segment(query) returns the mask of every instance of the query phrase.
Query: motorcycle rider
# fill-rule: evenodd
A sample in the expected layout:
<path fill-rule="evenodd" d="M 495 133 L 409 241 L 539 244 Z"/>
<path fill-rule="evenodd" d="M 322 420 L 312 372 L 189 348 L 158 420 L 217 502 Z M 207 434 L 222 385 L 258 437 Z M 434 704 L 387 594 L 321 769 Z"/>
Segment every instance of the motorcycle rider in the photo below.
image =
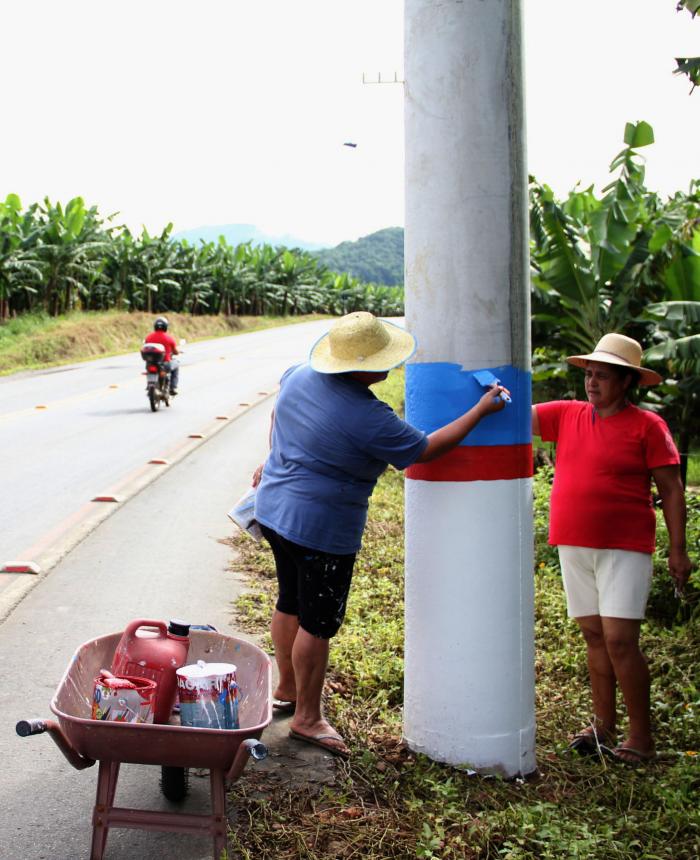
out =
<path fill-rule="evenodd" d="M 172 357 L 179 354 L 179 352 L 175 338 L 168 331 L 168 322 L 167 318 L 163 316 L 159 316 L 154 323 L 154 330 L 146 336 L 144 343 L 154 343 L 161 344 L 165 350 L 165 360 L 167 368 L 170 372 L 170 394 L 174 396 L 178 393 L 177 389 L 179 380 L 179 362 Z"/>

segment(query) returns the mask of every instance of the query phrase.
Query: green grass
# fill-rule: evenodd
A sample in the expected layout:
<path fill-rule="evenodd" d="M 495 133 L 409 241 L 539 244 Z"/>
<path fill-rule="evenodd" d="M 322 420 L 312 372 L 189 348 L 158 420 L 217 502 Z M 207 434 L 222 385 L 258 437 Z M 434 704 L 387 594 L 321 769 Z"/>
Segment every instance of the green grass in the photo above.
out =
<path fill-rule="evenodd" d="M 77 312 L 54 318 L 41 314 L 27 314 L 0 324 L 0 375 L 84 361 L 138 350 L 146 334 L 151 331 L 155 315 L 138 312 L 105 311 L 101 312 Z M 167 313 L 171 331 L 177 340 L 184 339 L 190 342 L 227 336 L 316 319 L 324 319 L 323 314 L 294 317 L 211 316 Z"/>
<path fill-rule="evenodd" d="M 598 760 L 581 759 L 566 752 L 567 739 L 590 719 L 585 654 L 575 625 L 567 620 L 554 549 L 545 544 L 551 472 L 543 468 L 535 479 L 536 696 L 538 777 L 530 781 L 472 777 L 406 750 L 401 738 L 403 631 L 403 476 L 390 468 L 381 479 L 371 502 L 369 523 L 357 565 L 346 620 L 331 649 L 327 712 L 354 749 L 351 762 L 339 764 L 336 784 L 321 791 L 275 788 L 251 769 L 236 786 L 233 798 L 242 812 L 231 836 L 235 857 L 258 860 L 365 858 L 372 860 L 503 858 L 510 860 L 540 860 L 548 858 L 686 860 L 700 856 L 700 754 L 700 645 L 699 576 L 695 572 L 689 602 L 681 612 L 662 575 L 651 618 L 644 624 L 643 640 L 653 674 L 653 714 L 660 757 L 658 763 L 636 770 Z M 252 632 L 264 633 L 274 600 L 274 565 L 268 549 L 243 536 L 236 542 L 243 559 L 234 562 L 251 576 L 252 592 L 237 605 L 241 623 Z M 700 540 L 700 505 L 691 498 L 690 542 L 696 565 Z M 394 373 L 377 393 L 397 406 L 403 395 L 401 375 Z M 656 565 L 662 568 L 666 547 L 662 538 Z"/>

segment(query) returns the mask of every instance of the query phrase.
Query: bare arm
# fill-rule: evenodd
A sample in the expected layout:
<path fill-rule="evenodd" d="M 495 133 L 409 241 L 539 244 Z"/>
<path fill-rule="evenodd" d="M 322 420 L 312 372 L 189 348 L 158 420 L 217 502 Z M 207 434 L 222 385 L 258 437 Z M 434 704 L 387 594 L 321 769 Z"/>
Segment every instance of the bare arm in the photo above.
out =
<path fill-rule="evenodd" d="M 540 428 L 539 419 L 536 406 L 534 404 L 531 408 L 532 418 L 532 436 L 541 436 Z"/>
<path fill-rule="evenodd" d="M 662 509 L 669 535 L 669 572 L 679 588 L 683 588 L 689 577 L 691 568 L 691 563 L 687 553 L 686 544 L 686 513 L 685 494 L 681 479 L 679 466 L 663 466 L 652 470 L 652 475 L 662 500 Z"/>
<path fill-rule="evenodd" d="M 506 404 L 501 398 L 496 396 L 500 391 L 508 391 L 501 386 L 496 386 L 488 390 L 477 403 L 469 410 L 458 418 L 428 435 L 428 444 L 420 457 L 416 462 L 427 462 L 437 458 L 456 447 L 461 441 L 479 422 L 486 415 L 502 410 Z"/>

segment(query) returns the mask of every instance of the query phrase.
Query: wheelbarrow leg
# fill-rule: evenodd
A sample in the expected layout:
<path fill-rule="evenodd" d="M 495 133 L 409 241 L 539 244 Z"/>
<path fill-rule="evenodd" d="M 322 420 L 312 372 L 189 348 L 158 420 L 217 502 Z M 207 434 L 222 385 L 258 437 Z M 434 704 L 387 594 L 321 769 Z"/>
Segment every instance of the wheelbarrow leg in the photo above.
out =
<path fill-rule="evenodd" d="M 211 769 L 210 774 L 211 797 L 214 853 L 215 860 L 219 860 L 227 847 L 226 788 L 224 770 Z"/>
<path fill-rule="evenodd" d="M 93 830 L 90 860 L 103 860 L 109 829 L 108 823 L 109 819 L 108 814 L 113 805 L 119 773 L 120 763 L 100 760 L 95 805 L 93 815 Z"/>

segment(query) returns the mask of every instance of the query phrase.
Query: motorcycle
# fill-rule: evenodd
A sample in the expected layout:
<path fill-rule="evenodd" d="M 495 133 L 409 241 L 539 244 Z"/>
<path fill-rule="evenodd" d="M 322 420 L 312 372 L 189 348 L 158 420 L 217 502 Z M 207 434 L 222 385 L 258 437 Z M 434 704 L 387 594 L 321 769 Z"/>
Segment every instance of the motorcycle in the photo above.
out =
<path fill-rule="evenodd" d="M 165 361 L 165 347 L 157 343 L 144 343 L 141 349 L 141 357 L 145 361 L 147 382 L 146 391 L 152 412 L 157 412 L 162 402 L 169 408 L 170 404 L 170 368 L 169 363 Z"/>

